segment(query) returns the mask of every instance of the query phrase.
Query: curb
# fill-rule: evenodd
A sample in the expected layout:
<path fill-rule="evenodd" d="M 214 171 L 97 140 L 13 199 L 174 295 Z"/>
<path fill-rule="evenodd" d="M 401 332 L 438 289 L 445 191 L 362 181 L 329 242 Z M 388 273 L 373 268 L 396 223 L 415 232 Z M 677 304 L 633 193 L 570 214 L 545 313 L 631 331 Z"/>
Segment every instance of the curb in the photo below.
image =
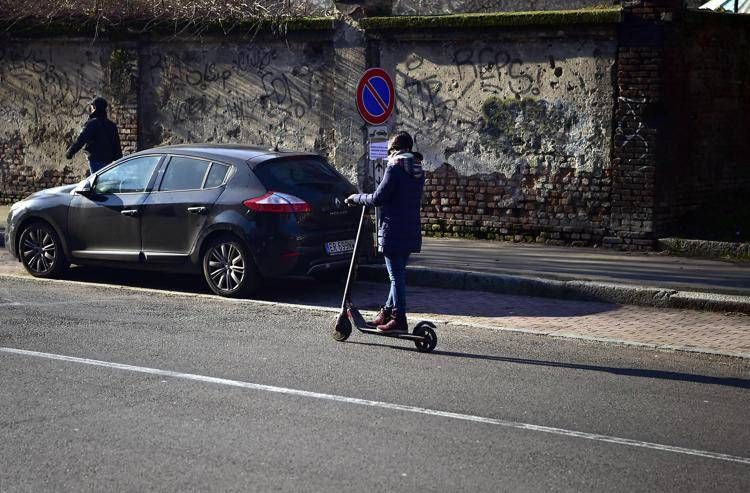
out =
<path fill-rule="evenodd" d="M 727 258 L 741 260 L 750 260 L 750 243 L 742 243 L 698 240 L 675 238 L 663 238 L 657 240 L 657 244 L 660 249 L 668 251 L 673 254 L 691 257 L 720 258 Z"/>
<path fill-rule="evenodd" d="M 432 269 L 410 265 L 407 269 L 407 282 L 413 285 L 452 289 L 479 291 L 507 294 L 587 301 L 595 301 L 631 305 L 724 312 L 736 312 L 750 314 L 750 296 L 732 295 L 687 291 L 681 291 L 644 286 L 592 281 L 565 281 L 541 278 L 440 269 Z M 374 265 L 363 265 L 358 267 L 358 279 L 368 281 L 383 282 L 388 280 L 386 266 Z"/>

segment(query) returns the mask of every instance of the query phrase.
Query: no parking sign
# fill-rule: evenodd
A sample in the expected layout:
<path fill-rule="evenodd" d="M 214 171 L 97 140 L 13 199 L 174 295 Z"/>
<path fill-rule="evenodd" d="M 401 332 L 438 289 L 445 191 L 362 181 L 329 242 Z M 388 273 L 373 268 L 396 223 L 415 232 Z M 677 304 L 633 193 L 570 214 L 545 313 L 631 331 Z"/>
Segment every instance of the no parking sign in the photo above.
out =
<path fill-rule="evenodd" d="M 380 68 L 369 68 L 361 77 L 357 87 L 356 101 L 359 112 L 363 119 L 370 125 L 380 125 L 386 122 L 393 110 L 395 101 L 395 95 L 394 86 L 391 78 L 386 71 Z"/>

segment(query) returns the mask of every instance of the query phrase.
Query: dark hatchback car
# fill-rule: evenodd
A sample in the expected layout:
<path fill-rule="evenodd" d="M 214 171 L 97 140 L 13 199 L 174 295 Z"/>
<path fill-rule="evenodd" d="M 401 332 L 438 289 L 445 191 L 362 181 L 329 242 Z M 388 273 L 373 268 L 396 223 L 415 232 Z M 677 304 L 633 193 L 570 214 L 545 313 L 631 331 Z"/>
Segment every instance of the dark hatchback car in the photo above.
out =
<path fill-rule="evenodd" d="M 202 272 L 211 290 L 224 297 L 253 293 L 264 277 L 313 276 L 346 269 L 353 247 L 359 213 L 343 204 L 345 199 L 356 188 L 320 156 L 308 153 L 271 151 L 255 147 L 234 145 L 178 145 L 145 150 L 125 157 L 77 184 L 40 191 L 13 205 L 7 221 L 6 244 L 11 253 L 36 277 L 60 277 L 71 264 L 129 267 L 161 270 Z"/>

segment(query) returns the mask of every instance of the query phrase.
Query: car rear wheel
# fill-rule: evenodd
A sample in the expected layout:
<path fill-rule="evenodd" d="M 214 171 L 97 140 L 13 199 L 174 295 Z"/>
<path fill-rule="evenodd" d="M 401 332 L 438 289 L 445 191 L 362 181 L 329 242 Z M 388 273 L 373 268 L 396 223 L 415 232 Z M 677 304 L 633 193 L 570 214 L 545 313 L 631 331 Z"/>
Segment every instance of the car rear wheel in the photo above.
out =
<path fill-rule="evenodd" d="M 261 280 L 254 263 L 245 246 L 237 238 L 230 235 L 226 235 L 211 240 L 203 254 L 202 260 L 204 277 L 211 290 L 218 295 L 228 297 L 237 297 L 252 294 L 258 290 Z"/>
<path fill-rule="evenodd" d="M 42 278 L 54 278 L 62 275 L 70 265 L 63 251 L 59 237 L 51 226 L 43 222 L 33 222 L 22 229 L 19 239 L 19 252 L 23 266 L 32 276 Z"/>

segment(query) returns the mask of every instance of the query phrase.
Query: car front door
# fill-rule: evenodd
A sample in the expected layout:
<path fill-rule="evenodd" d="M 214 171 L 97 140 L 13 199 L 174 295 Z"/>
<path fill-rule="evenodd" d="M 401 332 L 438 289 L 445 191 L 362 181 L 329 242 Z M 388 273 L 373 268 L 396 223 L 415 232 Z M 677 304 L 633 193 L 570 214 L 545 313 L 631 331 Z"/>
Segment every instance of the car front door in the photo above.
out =
<path fill-rule="evenodd" d="M 149 186 L 155 177 L 155 171 L 163 156 L 157 155 L 135 157 L 122 162 L 95 176 L 90 192 L 83 195 L 77 193 L 71 202 L 68 217 L 68 228 L 71 245 L 71 253 L 74 258 L 99 260 L 138 261 L 142 250 L 141 237 L 141 206 L 148 195 Z"/>
<path fill-rule="evenodd" d="M 222 192 L 231 167 L 226 165 L 192 157 L 171 156 L 161 172 L 153 191 L 146 199 L 142 206 L 143 212 L 142 219 L 143 251 L 147 262 L 183 262 L 192 250 L 204 225 L 212 207 Z"/>

